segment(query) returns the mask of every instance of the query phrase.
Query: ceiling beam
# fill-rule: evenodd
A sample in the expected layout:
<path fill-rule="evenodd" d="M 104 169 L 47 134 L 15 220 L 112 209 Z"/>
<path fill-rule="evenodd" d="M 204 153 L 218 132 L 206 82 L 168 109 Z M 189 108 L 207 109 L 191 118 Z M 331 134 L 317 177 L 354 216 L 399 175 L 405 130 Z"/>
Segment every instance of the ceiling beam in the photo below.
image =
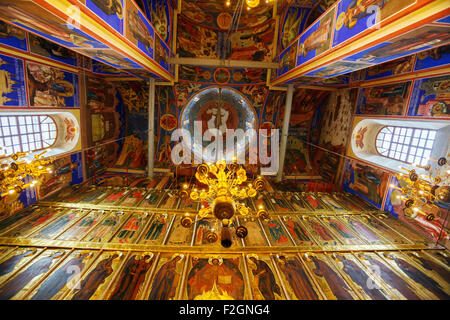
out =
<path fill-rule="evenodd" d="M 279 67 L 278 63 L 271 62 L 255 61 L 228 60 L 212 59 L 190 58 L 169 58 L 169 63 L 173 64 L 192 65 L 214 67 L 225 67 L 248 68 L 256 68 L 271 69 L 275 69 Z"/>

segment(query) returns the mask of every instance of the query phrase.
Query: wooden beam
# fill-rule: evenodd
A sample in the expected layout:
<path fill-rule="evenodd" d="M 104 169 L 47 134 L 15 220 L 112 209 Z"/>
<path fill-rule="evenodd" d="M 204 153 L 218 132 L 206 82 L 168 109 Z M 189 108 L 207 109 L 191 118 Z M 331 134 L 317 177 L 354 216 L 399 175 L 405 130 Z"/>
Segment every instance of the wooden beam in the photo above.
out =
<path fill-rule="evenodd" d="M 278 63 L 271 62 L 253 61 L 228 60 L 212 59 L 188 58 L 170 58 L 168 61 L 173 64 L 194 65 L 202 66 L 221 67 L 251 68 L 275 69 L 279 67 Z"/>

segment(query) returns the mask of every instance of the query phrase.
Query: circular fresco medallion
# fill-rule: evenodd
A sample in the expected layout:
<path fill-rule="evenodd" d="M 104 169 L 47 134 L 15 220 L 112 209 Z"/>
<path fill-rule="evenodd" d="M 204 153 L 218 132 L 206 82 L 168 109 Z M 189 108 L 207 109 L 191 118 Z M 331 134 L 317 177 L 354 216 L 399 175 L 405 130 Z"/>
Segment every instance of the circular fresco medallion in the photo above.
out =
<path fill-rule="evenodd" d="M 217 83 L 222 84 L 228 83 L 230 79 L 230 74 L 228 70 L 223 68 L 218 68 L 214 73 L 214 79 Z"/>
<path fill-rule="evenodd" d="M 227 30 L 229 27 L 232 21 L 232 16 L 227 12 L 221 12 L 217 17 L 216 21 L 219 28 L 223 30 Z"/>
<path fill-rule="evenodd" d="M 175 129 L 176 128 L 178 124 L 177 119 L 174 115 L 170 114 L 164 114 L 160 119 L 160 127 L 167 131 L 171 131 Z"/>
<path fill-rule="evenodd" d="M 226 137 L 226 129 L 241 129 L 245 132 L 249 129 L 256 129 L 257 125 L 256 114 L 246 98 L 242 94 L 232 88 L 211 87 L 201 91 L 196 94 L 188 101 L 181 114 L 179 127 L 190 132 L 192 139 L 191 143 L 195 143 L 195 148 L 191 145 L 186 147 L 190 148 L 197 157 L 201 158 L 203 150 L 212 143 L 201 137 L 208 129 L 217 129 L 222 137 L 223 146 L 225 147 L 227 142 Z M 242 139 L 242 141 L 233 141 L 234 147 L 238 154 L 245 154 L 249 144 L 256 141 L 256 135 L 254 130 L 249 132 L 249 139 Z M 209 154 L 203 154 L 203 158 L 205 162 L 213 162 L 217 160 L 217 155 Z M 224 150 L 226 160 L 230 156 L 233 150 Z M 195 136 L 194 132 L 194 125 L 199 130 Z M 182 143 L 187 143 L 184 139 Z"/>

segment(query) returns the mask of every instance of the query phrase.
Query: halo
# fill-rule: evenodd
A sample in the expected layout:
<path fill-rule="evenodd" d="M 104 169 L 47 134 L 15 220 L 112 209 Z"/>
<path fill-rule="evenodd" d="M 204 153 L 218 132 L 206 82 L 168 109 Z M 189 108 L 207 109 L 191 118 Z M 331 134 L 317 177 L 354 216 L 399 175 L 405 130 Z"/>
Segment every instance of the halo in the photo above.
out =
<path fill-rule="evenodd" d="M 252 257 L 256 259 L 256 260 L 260 260 L 259 259 L 258 255 L 254 254 L 249 254 L 248 253 L 247 258 L 250 262 L 250 258 L 252 258 Z"/>
<path fill-rule="evenodd" d="M 219 264 L 220 266 L 223 262 L 223 258 L 218 255 L 214 255 L 208 258 L 208 263 L 211 264 L 212 264 L 212 260 L 215 259 L 219 260 Z"/>

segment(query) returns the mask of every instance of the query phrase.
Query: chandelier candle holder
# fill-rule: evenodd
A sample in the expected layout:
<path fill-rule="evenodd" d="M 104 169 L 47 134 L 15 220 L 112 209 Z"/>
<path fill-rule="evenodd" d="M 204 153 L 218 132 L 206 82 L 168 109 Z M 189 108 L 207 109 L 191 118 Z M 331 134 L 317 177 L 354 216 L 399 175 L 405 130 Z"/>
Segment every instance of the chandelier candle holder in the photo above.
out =
<path fill-rule="evenodd" d="M 432 159 L 429 160 L 436 162 L 438 167 L 434 171 L 430 164 L 424 165 L 412 164 L 413 167 L 421 169 L 426 172 L 421 174 L 414 169 L 411 170 L 401 167 L 406 173 L 395 174 L 401 187 L 391 184 L 390 187 L 401 192 L 402 195 L 396 196 L 404 201 L 405 206 L 403 210 L 406 217 L 413 219 L 419 214 L 424 215 L 428 221 L 432 221 L 435 217 L 433 213 L 427 212 L 426 206 L 439 207 L 438 203 L 448 204 L 450 201 L 450 171 L 448 167 L 448 161 L 444 157 L 436 160 Z"/>
<path fill-rule="evenodd" d="M 264 179 L 259 175 L 252 183 L 248 182 L 247 174 L 244 168 L 234 160 L 228 165 L 225 160 L 220 160 L 213 164 L 202 164 L 198 166 L 195 176 L 198 182 L 207 186 L 207 189 L 199 189 L 195 188 L 189 189 L 189 184 L 184 184 L 179 194 L 181 198 L 185 198 L 189 197 L 194 201 L 201 201 L 201 207 L 197 214 L 200 219 L 209 217 L 213 217 L 217 219 L 221 228 L 220 237 L 222 246 L 227 248 L 232 245 L 231 234 L 231 228 L 235 228 L 236 235 L 240 238 L 245 238 L 249 231 L 243 226 L 238 226 L 233 220 L 234 215 L 258 217 L 264 219 L 269 219 L 269 214 L 263 206 L 259 206 L 257 211 L 252 211 L 241 201 L 247 198 L 254 198 L 257 194 L 265 185 Z M 193 224 L 193 218 L 190 213 L 186 213 L 181 220 L 181 226 L 188 228 Z M 214 242 L 219 239 L 214 229 L 208 232 L 208 241 Z"/>
<path fill-rule="evenodd" d="M 51 168 L 49 165 L 55 160 L 52 158 L 44 159 L 43 155 L 47 152 L 46 151 L 36 154 L 30 159 L 25 158 L 31 154 L 29 153 L 16 153 L 11 155 L 6 161 L 0 162 L 0 199 L 8 195 L 16 193 L 20 193 L 26 188 L 35 186 L 38 178 L 44 174 L 53 173 Z M 27 176 L 31 177 L 31 182 L 26 182 L 24 181 Z"/>

